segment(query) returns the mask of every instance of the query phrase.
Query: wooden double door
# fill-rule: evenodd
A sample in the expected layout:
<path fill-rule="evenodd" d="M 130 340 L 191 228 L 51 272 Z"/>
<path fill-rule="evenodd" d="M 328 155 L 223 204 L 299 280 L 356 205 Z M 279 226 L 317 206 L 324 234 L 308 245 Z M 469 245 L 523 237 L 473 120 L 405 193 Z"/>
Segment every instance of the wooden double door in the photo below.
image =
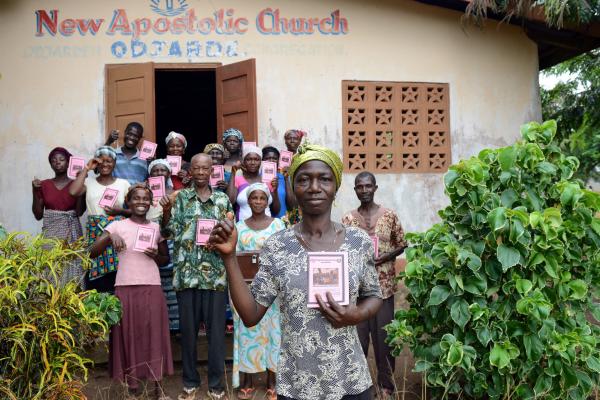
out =
<path fill-rule="evenodd" d="M 257 129 L 256 70 L 254 58 L 226 65 L 214 64 L 161 64 L 152 62 L 132 64 L 112 64 L 106 65 L 105 107 L 106 111 L 106 136 L 115 128 L 123 133 L 127 124 L 134 121 L 141 123 L 144 127 L 144 138 L 154 142 L 163 137 L 165 132 L 156 133 L 156 100 L 155 77 L 157 71 L 214 71 L 215 89 L 214 93 L 216 124 L 216 133 L 211 133 L 211 139 L 221 142 L 223 131 L 229 128 L 236 128 L 242 131 L 246 141 L 257 141 Z M 204 112 L 199 106 L 198 113 Z"/>

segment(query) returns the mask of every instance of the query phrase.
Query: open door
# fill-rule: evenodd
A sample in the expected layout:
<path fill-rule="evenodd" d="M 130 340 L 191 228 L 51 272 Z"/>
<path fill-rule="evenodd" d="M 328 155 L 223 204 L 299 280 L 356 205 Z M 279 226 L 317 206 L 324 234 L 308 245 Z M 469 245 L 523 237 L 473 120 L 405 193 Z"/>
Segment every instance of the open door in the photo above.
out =
<path fill-rule="evenodd" d="M 247 60 L 219 67 L 216 68 L 216 88 L 217 110 L 217 132 L 219 142 L 222 142 L 222 134 L 224 130 L 231 128 L 236 128 L 243 132 L 245 141 L 257 141 L 258 135 L 256 89 L 256 76 L 255 59 Z"/>
<path fill-rule="evenodd" d="M 155 142 L 154 87 L 154 66 L 152 62 L 146 63 L 114 65 L 106 65 L 106 114 L 107 118 L 106 129 L 106 137 L 114 129 L 118 129 L 120 133 L 119 145 L 122 145 L 123 135 L 126 125 L 131 122 L 140 122 L 144 128 L 144 138 Z"/>

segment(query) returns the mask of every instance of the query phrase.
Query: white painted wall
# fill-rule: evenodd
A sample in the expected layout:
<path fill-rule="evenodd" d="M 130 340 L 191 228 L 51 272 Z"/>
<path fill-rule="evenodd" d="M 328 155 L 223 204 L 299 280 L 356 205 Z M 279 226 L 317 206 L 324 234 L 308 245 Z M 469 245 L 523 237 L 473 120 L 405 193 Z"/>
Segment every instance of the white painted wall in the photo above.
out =
<path fill-rule="evenodd" d="M 116 58 L 111 52 L 111 45 L 119 40 L 129 43 L 131 37 L 105 32 L 116 8 L 124 8 L 131 19 L 145 17 L 156 19 L 159 15 L 150 10 L 150 0 L 120 1 L 13 1 L 0 1 L 0 147 L 0 164 L 5 172 L 0 177 L 0 220 L 8 229 L 38 232 L 41 226 L 31 215 L 31 181 L 34 176 L 45 178 L 52 174 L 46 158 L 51 147 L 62 145 L 77 154 L 90 155 L 104 137 L 104 64 L 123 62 L 220 62 L 224 64 L 256 57 L 257 77 L 259 143 L 283 146 L 282 132 L 290 128 L 307 129 L 313 142 L 324 144 L 342 152 L 341 81 L 346 79 L 369 80 L 449 82 L 453 161 L 476 154 L 480 149 L 510 144 L 517 138 L 520 124 L 539 117 L 537 48 L 518 27 L 489 23 L 485 30 L 461 27 L 459 13 L 410 1 L 329 1 L 186 0 L 200 18 L 210 16 L 216 8 L 233 8 L 235 17 L 248 18 L 248 30 L 245 34 L 229 35 L 151 34 L 140 38 L 148 44 L 155 39 L 185 43 L 189 40 L 214 40 L 226 45 L 237 41 L 237 56 L 197 57 L 149 56 Z M 441 174 L 380 174 L 377 201 L 397 211 L 407 231 L 425 229 L 437 220 L 437 210 L 446 205 Z M 264 35 L 257 32 L 255 17 L 265 7 L 278 7 L 282 16 L 324 18 L 337 8 L 348 22 L 349 32 L 344 35 Z M 59 21 L 65 18 L 105 18 L 97 35 L 48 36 L 36 37 L 36 9 L 59 9 Z M 352 190 L 354 175 L 346 173 L 334 213 L 336 218 L 358 204 Z"/>

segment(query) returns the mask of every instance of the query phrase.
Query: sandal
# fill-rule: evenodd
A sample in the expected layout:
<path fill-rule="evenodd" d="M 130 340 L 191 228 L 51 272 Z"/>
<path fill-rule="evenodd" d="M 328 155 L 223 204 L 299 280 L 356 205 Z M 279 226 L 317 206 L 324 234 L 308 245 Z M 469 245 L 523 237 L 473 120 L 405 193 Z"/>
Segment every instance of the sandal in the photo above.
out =
<path fill-rule="evenodd" d="M 274 388 L 268 388 L 266 391 L 266 398 L 269 400 L 277 400 L 277 394 Z"/>
<path fill-rule="evenodd" d="M 195 400 L 196 398 L 196 393 L 198 392 L 198 388 L 185 388 L 184 386 L 182 393 L 178 395 L 178 400 Z"/>
<path fill-rule="evenodd" d="M 253 387 L 250 387 L 246 388 L 242 388 L 238 390 L 237 398 L 241 400 L 245 400 L 252 399 L 254 396 L 255 388 Z"/>

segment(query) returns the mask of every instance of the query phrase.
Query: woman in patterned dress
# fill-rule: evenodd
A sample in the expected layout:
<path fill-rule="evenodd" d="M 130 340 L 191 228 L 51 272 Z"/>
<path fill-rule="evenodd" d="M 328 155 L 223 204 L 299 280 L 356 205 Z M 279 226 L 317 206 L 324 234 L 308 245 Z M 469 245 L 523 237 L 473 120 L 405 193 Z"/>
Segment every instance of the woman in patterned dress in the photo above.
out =
<path fill-rule="evenodd" d="M 76 197 L 70 195 L 69 189 L 73 181 L 66 175 L 71 154 L 65 148 L 56 147 L 49 154 L 48 159 L 55 176 L 54 178 L 41 181 L 37 178 L 32 181 L 33 198 L 32 211 L 36 220 L 43 220 L 42 232 L 45 237 L 64 240 L 68 243 L 75 242 L 83 236 L 82 227 L 79 218 L 85 211 L 85 205 L 83 196 Z M 64 267 L 60 280 L 61 285 L 73 280 L 81 284 L 83 272 L 80 260 L 75 260 Z"/>
<path fill-rule="evenodd" d="M 253 385 L 252 374 L 267 371 L 267 396 L 269 400 L 276 399 L 275 390 L 275 374 L 279 352 L 281 336 L 279 320 L 279 307 L 276 300 L 269 308 L 259 323 L 251 328 L 245 327 L 236 312 L 234 316 L 233 381 L 233 388 L 240 386 L 239 372 L 243 372 L 243 383 L 238 393 L 238 399 L 253 399 L 255 389 Z M 237 251 L 253 251 L 260 250 L 271 235 L 286 228 L 280 219 L 271 217 L 265 214 L 268 203 L 268 199 L 271 195 L 267 186 L 263 183 L 254 183 L 247 189 L 248 202 L 253 214 L 247 219 L 236 224 L 238 234 Z"/>
<path fill-rule="evenodd" d="M 237 231 L 231 219 L 220 222 L 212 231 L 209 244 L 221 253 L 226 268 L 231 298 L 245 326 L 254 326 L 259 322 L 275 299 L 279 298 L 282 337 L 277 372 L 276 391 L 279 399 L 318 400 L 360 400 L 372 398 L 372 383 L 368 366 L 359 341 L 356 329 L 358 323 L 375 315 L 381 305 L 381 292 L 374 264 L 374 249 L 371 239 L 364 231 L 353 227 L 345 227 L 331 220 L 332 203 L 340 186 L 343 166 L 339 156 L 333 151 L 318 145 L 304 145 L 299 148 L 290 168 L 290 175 L 297 200 L 303 215 L 303 221 L 293 227 L 276 233 L 267 240 L 261 252 L 259 270 L 250 287 L 245 283 L 235 255 Z M 325 297 L 315 296 L 319 308 L 308 308 L 309 289 L 308 258 L 318 256 L 322 252 L 335 252 L 335 257 L 347 259 L 349 304 L 344 306 L 335 301 L 330 292 Z"/>
<path fill-rule="evenodd" d="M 85 194 L 86 206 L 88 214 L 87 227 L 87 237 L 89 246 L 93 245 L 111 222 L 121 220 L 131 215 L 131 211 L 124 208 L 125 196 L 130 186 L 127 180 L 113 177 L 117 154 L 111 146 L 101 146 L 74 181 L 69 188 L 69 193 L 73 196 L 80 196 Z M 112 246 L 108 245 L 100 255 L 92 260 L 92 266 L 85 276 L 85 290 L 95 289 L 100 292 L 108 292 L 113 293 L 118 263 L 118 257 Z M 112 207 L 99 205 L 100 201 L 103 197 L 106 189 L 116 190 L 116 198 Z M 97 177 L 87 177 L 89 170 L 97 173 Z"/>

